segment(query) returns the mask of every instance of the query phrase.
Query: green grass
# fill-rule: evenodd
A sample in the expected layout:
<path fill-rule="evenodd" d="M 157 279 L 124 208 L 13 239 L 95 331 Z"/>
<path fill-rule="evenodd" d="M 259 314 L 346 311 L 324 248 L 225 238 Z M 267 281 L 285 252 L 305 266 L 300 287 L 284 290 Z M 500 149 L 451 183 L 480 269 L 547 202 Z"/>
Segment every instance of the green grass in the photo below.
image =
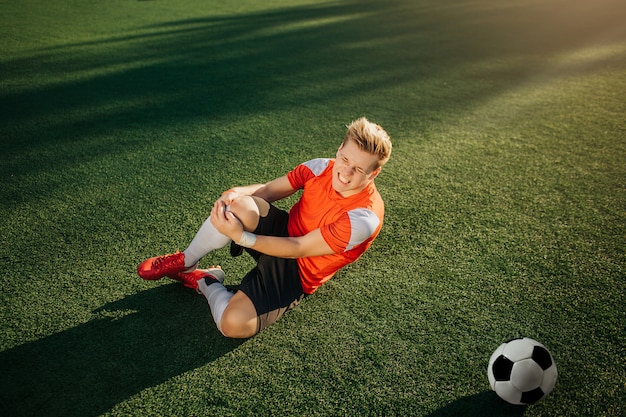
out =
<path fill-rule="evenodd" d="M 0 136 L 2 141 L 0 219 L 0 414 L 4 416 L 399 415 L 432 416 L 623 416 L 626 412 L 626 163 L 626 8 L 620 0 L 469 1 L 451 0 L 286 1 L 113 0 L 96 2 L 0 1 Z M 362 114 L 383 125 L 394 139 L 394 155 L 377 181 L 387 206 L 386 225 L 370 251 L 272 327 L 247 341 L 229 340 L 217 334 L 204 299 L 170 281 L 144 282 L 134 274 L 137 263 L 149 256 L 184 248 L 206 217 L 214 199 L 230 186 L 274 179 L 308 158 L 333 155 L 348 123 Z M 551 350 L 560 371 L 557 387 L 545 401 L 527 408 L 508 406 L 490 391 L 485 370 L 491 352 L 504 340 L 522 335 L 538 339 Z M 233 284 L 253 265 L 248 258 L 229 259 L 226 250 L 207 255 L 202 264 L 221 263 Z"/>

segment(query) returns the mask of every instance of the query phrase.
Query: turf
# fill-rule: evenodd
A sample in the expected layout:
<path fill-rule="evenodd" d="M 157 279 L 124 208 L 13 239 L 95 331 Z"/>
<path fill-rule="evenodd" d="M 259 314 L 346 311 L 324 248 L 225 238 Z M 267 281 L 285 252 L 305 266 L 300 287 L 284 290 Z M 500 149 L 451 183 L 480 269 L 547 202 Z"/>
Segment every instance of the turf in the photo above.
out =
<path fill-rule="evenodd" d="M 504 0 L 230 1 L 169 0 L 47 1 L 0 2 L 0 136 L 2 141 L 0 219 L 0 414 L 4 416 L 396 415 L 435 416 L 623 416 L 626 412 L 626 273 L 626 6 L 620 1 Z M 376 181 L 386 202 L 386 225 L 370 251 L 272 327 L 247 341 L 229 340 L 217 334 L 204 299 L 170 281 L 144 282 L 135 275 L 136 264 L 147 257 L 184 248 L 207 216 L 213 200 L 230 186 L 274 179 L 311 157 L 332 156 L 349 122 L 362 114 L 385 126 L 394 141 L 394 155 Z M 502 342 L 517 335 L 535 338 L 549 347 L 559 367 L 559 383 L 547 399 L 530 407 L 510 407 L 490 391 L 485 371 L 490 354 Z M 227 272 L 227 283 L 236 283 L 253 263 L 220 250 L 206 257 L 202 264 L 220 263 Z"/>

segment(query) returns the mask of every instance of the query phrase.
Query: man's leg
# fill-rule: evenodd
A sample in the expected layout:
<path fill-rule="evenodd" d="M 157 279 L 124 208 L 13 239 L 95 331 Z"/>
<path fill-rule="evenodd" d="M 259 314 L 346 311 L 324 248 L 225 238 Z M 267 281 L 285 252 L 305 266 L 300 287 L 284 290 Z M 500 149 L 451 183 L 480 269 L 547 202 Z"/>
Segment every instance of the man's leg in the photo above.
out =
<path fill-rule="evenodd" d="M 222 311 L 219 324 L 220 329 L 225 336 L 237 338 L 245 338 L 253 336 L 275 322 L 287 312 L 296 306 L 305 296 L 300 281 L 297 260 L 278 258 L 265 255 L 261 255 L 255 268 L 246 275 L 239 286 L 239 290 L 229 301 Z M 212 291 L 210 287 L 218 288 L 216 284 L 211 284 L 208 291 Z"/>
<path fill-rule="evenodd" d="M 197 267 L 199 260 L 211 251 L 224 247 L 231 242 L 229 238 L 217 231 L 210 221 L 210 216 L 201 227 L 185 251 L 166 255 L 149 258 L 140 264 L 137 269 L 139 276 L 148 280 L 155 280 L 167 276 L 174 277 L 181 272 L 189 272 Z M 258 224 L 260 215 L 266 215 L 269 210 L 269 203 L 257 197 L 243 196 L 234 200 L 229 208 L 242 223 L 247 231 L 253 231 Z"/>
<path fill-rule="evenodd" d="M 261 198 L 250 196 L 242 196 L 244 197 L 239 197 L 232 201 L 231 206 L 230 204 L 229 209 L 236 216 L 243 225 L 246 231 L 253 232 L 257 227 L 259 225 L 260 217 L 267 217 L 270 208 L 270 204 Z"/>
<path fill-rule="evenodd" d="M 256 334 L 258 330 L 258 322 L 256 310 L 252 302 L 245 293 L 239 291 L 233 295 L 221 283 L 214 282 L 207 286 L 202 280 L 198 287 L 207 300 L 211 310 L 212 315 L 218 329 L 224 336 L 232 338 L 249 338 Z"/>
<path fill-rule="evenodd" d="M 232 241 L 229 238 L 217 231 L 210 221 L 210 216 L 200 228 L 192 241 L 185 251 L 150 258 L 142 262 L 137 269 L 138 275 L 142 278 L 148 280 L 156 280 L 166 276 L 176 279 L 177 274 L 184 272 L 190 272 L 196 269 L 199 261 L 203 256 L 216 249 L 222 248 Z"/>
<path fill-rule="evenodd" d="M 183 252 L 185 256 L 185 265 L 190 267 L 196 264 L 200 259 L 213 250 L 222 248 L 232 241 L 220 232 L 210 223 L 210 216 L 204 223 L 188 247 Z M 269 209 L 269 203 L 260 198 L 248 196 L 242 196 L 234 200 L 228 208 L 240 220 L 243 225 L 245 230 L 252 231 L 257 227 L 261 215 L 266 216 Z"/>
<path fill-rule="evenodd" d="M 222 284 L 212 281 L 200 282 L 198 288 L 207 298 L 215 323 L 224 336 L 234 338 L 249 338 L 273 323 L 289 310 L 295 307 L 304 296 L 300 281 L 297 261 L 293 259 L 283 259 L 259 254 L 257 264 L 243 279 L 239 287 L 239 291 L 233 295 Z M 270 204 L 260 199 L 247 197 L 235 201 L 231 208 L 244 225 L 245 230 L 261 234 L 269 234 L 281 236 L 287 236 L 288 213 L 284 211 L 270 208 Z"/>
<path fill-rule="evenodd" d="M 198 288 L 205 297 L 210 306 L 211 312 L 217 327 L 224 336 L 232 338 L 248 338 L 258 333 L 258 322 L 256 308 L 248 296 L 244 292 L 239 291 L 233 295 L 220 282 L 212 282 L 208 285 L 203 281 L 199 283 Z M 229 208 L 242 223 L 246 231 L 253 231 L 257 228 L 261 216 L 265 217 L 269 211 L 269 203 L 257 197 L 244 196 L 234 200 Z"/>
<path fill-rule="evenodd" d="M 200 228 L 187 248 L 183 251 L 184 257 L 184 262 L 186 267 L 190 268 L 197 264 L 199 260 L 213 250 L 219 249 L 225 246 L 231 242 L 230 238 L 220 233 L 211 223 L 209 216 Z"/>

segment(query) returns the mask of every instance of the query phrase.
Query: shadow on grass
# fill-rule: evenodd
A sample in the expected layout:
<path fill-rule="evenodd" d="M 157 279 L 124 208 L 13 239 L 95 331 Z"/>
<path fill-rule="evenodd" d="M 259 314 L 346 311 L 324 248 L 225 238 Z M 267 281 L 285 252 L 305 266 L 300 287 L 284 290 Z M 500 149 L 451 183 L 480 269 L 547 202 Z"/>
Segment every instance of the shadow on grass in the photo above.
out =
<path fill-rule="evenodd" d="M 204 299 L 193 292 L 174 284 L 159 286 L 106 305 L 94 312 L 95 318 L 84 324 L 50 336 L 0 353 L 0 416 L 94 416 L 102 414 L 117 404 L 147 388 L 159 385 L 171 378 L 210 363 L 240 345 L 242 341 L 225 338 L 216 330 Z"/>
<path fill-rule="evenodd" d="M 485 392 L 461 398 L 430 414 L 426 417 L 456 417 L 460 416 L 469 417 L 512 417 L 524 415 L 527 407 L 511 405 L 500 399 L 494 392 L 487 391 Z"/>

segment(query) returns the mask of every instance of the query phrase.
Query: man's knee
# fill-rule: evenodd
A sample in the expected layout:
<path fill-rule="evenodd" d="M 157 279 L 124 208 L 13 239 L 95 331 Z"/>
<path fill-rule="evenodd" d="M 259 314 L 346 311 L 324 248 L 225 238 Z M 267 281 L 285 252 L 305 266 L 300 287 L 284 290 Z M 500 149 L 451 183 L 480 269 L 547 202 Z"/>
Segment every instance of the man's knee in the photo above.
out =
<path fill-rule="evenodd" d="M 248 196 L 241 196 L 233 200 L 230 205 L 229 209 L 243 224 L 246 230 L 251 231 L 257 228 L 259 217 L 263 217 L 267 216 L 270 207 L 268 202 L 258 197 Z"/>
<path fill-rule="evenodd" d="M 220 323 L 220 330 L 223 335 L 230 338 L 248 338 L 254 336 L 257 332 L 257 320 L 256 316 L 253 318 L 249 317 L 236 309 L 227 309 L 222 316 Z"/>

